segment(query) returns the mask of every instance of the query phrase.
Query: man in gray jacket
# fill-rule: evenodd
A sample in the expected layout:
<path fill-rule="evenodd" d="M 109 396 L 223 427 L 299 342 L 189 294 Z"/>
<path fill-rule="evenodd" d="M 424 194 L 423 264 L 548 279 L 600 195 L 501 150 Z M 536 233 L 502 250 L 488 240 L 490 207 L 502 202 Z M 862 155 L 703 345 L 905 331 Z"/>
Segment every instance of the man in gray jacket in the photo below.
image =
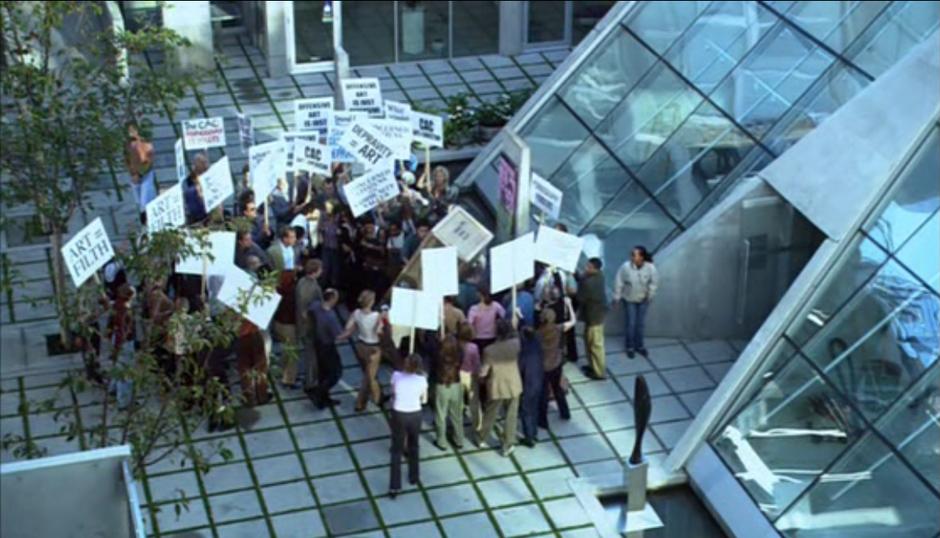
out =
<path fill-rule="evenodd" d="M 643 337 L 646 311 L 658 288 L 658 275 L 651 256 L 645 247 L 637 246 L 632 250 L 630 259 L 621 266 L 616 275 L 614 286 L 613 307 L 622 300 L 625 308 L 624 314 L 625 326 L 625 350 L 629 358 L 634 358 L 634 351 L 645 357 L 649 356 L 644 344 Z"/>

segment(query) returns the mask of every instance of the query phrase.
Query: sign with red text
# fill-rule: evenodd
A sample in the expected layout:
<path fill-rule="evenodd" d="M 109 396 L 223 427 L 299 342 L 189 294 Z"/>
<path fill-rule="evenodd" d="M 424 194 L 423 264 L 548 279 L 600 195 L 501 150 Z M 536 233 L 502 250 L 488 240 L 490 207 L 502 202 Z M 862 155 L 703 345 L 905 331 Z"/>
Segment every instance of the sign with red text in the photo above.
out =
<path fill-rule="evenodd" d="M 77 233 L 62 247 L 61 252 L 63 259 L 75 286 L 79 287 L 92 275 L 114 257 L 114 252 L 109 238 L 100 217 L 98 217 L 84 228 Z"/>
<path fill-rule="evenodd" d="M 226 140 L 224 122 L 224 118 L 220 117 L 213 118 L 204 118 L 184 120 L 182 122 L 183 137 L 186 151 L 188 151 L 226 146 Z"/>
<path fill-rule="evenodd" d="M 382 95 L 378 78 L 358 78 L 356 79 L 345 79 L 341 81 L 342 93 L 345 110 L 351 112 L 363 112 L 374 118 L 380 118 L 384 116 L 384 109 Z"/>

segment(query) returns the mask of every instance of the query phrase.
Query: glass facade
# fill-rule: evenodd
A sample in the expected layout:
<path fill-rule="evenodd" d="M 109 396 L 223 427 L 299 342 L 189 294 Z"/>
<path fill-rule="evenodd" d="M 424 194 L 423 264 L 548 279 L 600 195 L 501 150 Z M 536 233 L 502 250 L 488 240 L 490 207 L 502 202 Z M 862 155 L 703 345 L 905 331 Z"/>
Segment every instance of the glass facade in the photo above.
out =
<path fill-rule="evenodd" d="M 739 396 L 734 409 L 709 440 L 712 447 L 778 530 L 786 536 L 880 535 L 903 536 L 935 536 L 940 529 L 940 379 L 940 184 L 940 128 L 935 127 L 904 166 L 881 207 L 856 233 L 849 248 L 777 344 L 765 376 Z"/>
<path fill-rule="evenodd" d="M 605 243 L 604 265 L 615 268 L 624 262 L 631 246 L 642 243 L 655 252 L 702 216 L 737 179 L 755 174 L 846 102 L 917 44 L 936 32 L 940 2 L 678 2 L 641 2 L 623 14 L 600 44 L 560 81 L 555 91 L 544 97 L 522 123 L 511 124 L 531 148 L 533 170 L 563 191 L 561 219 L 573 233 L 594 234 Z"/>

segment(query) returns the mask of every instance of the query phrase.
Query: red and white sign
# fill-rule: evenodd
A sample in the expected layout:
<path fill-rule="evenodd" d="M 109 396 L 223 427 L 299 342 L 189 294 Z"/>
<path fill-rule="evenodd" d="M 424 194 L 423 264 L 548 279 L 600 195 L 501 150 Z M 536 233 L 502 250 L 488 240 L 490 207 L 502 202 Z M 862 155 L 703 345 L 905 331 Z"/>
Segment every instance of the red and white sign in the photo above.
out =
<path fill-rule="evenodd" d="M 224 118 L 220 117 L 213 118 L 203 118 L 187 120 L 182 121 L 182 126 L 185 149 L 188 151 L 218 147 L 225 147 L 226 141 L 224 122 Z"/>

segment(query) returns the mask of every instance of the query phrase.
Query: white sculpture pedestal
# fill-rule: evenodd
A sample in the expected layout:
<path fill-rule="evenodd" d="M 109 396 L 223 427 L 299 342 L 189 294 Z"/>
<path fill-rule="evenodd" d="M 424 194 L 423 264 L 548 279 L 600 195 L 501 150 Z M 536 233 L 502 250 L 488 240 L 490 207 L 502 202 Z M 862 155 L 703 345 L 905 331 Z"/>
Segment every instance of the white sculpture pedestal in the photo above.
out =
<path fill-rule="evenodd" d="M 624 483 L 627 494 L 627 512 L 624 525 L 621 532 L 629 538 L 641 538 L 645 530 L 663 527 L 663 523 L 654 509 L 646 500 L 648 464 L 645 460 L 638 464 L 631 464 L 628 460 L 624 466 Z"/>

